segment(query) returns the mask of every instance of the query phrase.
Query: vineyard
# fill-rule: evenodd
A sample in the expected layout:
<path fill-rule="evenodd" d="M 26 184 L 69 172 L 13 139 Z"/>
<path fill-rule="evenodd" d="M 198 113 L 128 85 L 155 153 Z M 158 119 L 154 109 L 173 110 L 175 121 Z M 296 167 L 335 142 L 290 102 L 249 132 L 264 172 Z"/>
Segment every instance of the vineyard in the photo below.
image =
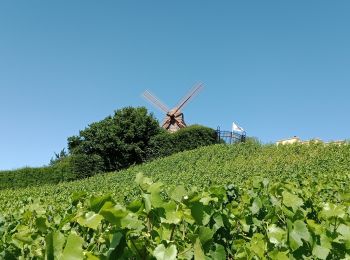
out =
<path fill-rule="evenodd" d="M 214 145 L 176 154 L 125 170 L 96 176 L 78 181 L 35 187 L 0 190 L 0 258 L 17 259 L 21 256 L 25 259 L 177 259 L 350 259 L 350 145 L 326 145 L 321 144 L 276 146 L 250 142 L 230 146 L 224 145 Z"/>

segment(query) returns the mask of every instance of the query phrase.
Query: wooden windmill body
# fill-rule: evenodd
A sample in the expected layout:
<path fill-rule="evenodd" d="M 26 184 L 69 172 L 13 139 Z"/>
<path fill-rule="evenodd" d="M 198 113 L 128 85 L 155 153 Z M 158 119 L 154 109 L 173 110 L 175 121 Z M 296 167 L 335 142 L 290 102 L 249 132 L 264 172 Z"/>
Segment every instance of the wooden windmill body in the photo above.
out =
<path fill-rule="evenodd" d="M 161 126 L 170 132 L 175 132 L 178 130 L 187 126 L 184 119 L 184 115 L 182 111 L 183 109 L 195 95 L 197 95 L 200 90 L 202 89 L 203 85 L 201 84 L 196 84 L 191 90 L 173 109 L 170 109 L 162 102 L 156 97 L 148 91 L 144 91 L 143 95 L 147 100 L 159 109 L 165 113 L 165 117 Z"/>

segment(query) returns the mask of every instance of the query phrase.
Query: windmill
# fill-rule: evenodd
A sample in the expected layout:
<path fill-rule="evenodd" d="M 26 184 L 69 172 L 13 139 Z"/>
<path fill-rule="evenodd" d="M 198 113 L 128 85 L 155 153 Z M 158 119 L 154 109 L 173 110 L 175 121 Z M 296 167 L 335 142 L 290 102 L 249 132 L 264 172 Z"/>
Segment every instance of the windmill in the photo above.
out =
<path fill-rule="evenodd" d="M 200 83 L 195 85 L 183 98 L 173 109 L 169 109 L 168 107 L 149 91 L 147 90 L 143 93 L 143 97 L 163 112 L 165 113 L 165 117 L 161 126 L 170 132 L 175 132 L 181 128 L 187 127 L 184 120 L 184 116 L 182 112 L 183 108 L 189 103 L 189 101 L 195 97 L 203 87 L 203 84 Z"/>

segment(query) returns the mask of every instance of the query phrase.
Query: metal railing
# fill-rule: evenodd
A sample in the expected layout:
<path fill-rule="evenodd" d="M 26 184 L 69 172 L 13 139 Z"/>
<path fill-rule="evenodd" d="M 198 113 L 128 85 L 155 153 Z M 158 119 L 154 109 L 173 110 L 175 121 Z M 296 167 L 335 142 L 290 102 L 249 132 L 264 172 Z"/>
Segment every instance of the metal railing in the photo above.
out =
<path fill-rule="evenodd" d="M 238 133 L 237 132 L 225 131 L 220 130 L 220 127 L 218 127 L 216 131 L 218 144 L 223 142 L 227 144 L 232 144 L 240 142 L 245 142 L 246 138 L 246 132 Z"/>

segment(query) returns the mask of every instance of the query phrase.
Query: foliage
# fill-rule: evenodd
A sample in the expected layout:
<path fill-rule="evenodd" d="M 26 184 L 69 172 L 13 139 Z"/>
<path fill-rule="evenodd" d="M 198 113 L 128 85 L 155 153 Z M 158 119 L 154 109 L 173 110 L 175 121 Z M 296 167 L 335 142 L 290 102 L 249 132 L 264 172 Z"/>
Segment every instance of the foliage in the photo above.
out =
<path fill-rule="evenodd" d="M 0 171 L 0 189 L 21 188 L 32 186 L 39 186 L 45 184 L 55 184 L 60 182 L 69 181 L 76 179 L 76 176 L 72 173 L 70 161 L 69 157 L 62 159 L 51 166 L 42 167 L 38 168 L 33 168 L 27 167 L 15 170 L 7 171 Z"/>
<path fill-rule="evenodd" d="M 96 174 L 103 172 L 104 166 L 104 161 L 102 157 L 96 154 L 87 155 L 85 154 L 74 154 L 70 156 L 70 164 L 72 171 L 76 177 L 76 179 L 81 178 L 85 178 L 90 177 Z"/>
<path fill-rule="evenodd" d="M 73 165 L 73 169 L 79 174 L 81 170 L 78 168 L 85 162 L 78 159 L 84 159 L 88 156 L 96 156 L 91 160 L 94 161 L 98 156 L 103 159 L 103 167 L 99 168 L 98 171 L 110 171 L 122 169 L 134 164 L 143 163 L 146 158 L 146 151 L 150 138 L 160 132 L 160 128 L 157 121 L 152 115 L 148 114 L 146 108 L 142 107 L 137 108 L 127 107 L 116 111 L 114 115 L 108 117 L 101 121 L 93 123 L 79 133 L 79 136 L 73 136 L 68 138 L 68 147 L 71 154 L 76 155 L 86 155 L 74 158 L 78 166 Z M 100 166 L 99 163 L 94 166 Z"/>
<path fill-rule="evenodd" d="M 213 129 L 206 127 L 198 125 L 195 125 L 183 128 L 174 133 L 170 133 L 165 131 L 151 138 L 147 154 L 148 159 L 152 159 L 157 158 L 168 156 L 175 153 L 193 149 L 203 146 L 211 145 L 217 143 L 216 133 Z"/>
<path fill-rule="evenodd" d="M 27 168 L 10 171 L 4 171 L 0 172 L 0 189 L 11 188 L 16 188 L 47 184 L 52 184 L 72 180 L 85 178 L 103 172 L 116 168 L 123 168 L 133 164 L 137 164 L 144 161 L 167 156 L 174 153 L 216 143 L 216 138 L 215 131 L 209 128 L 201 126 L 191 126 L 172 134 L 155 126 L 155 122 L 151 115 L 147 115 L 146 109 L 140 108 L 126 108 L 116 112 L 115 117 L 109 117 L 99 122 L 93 124 L 83 131 L 80 136 L 74 136 L 69 138 L 69 147 L 71 154 L 67 154 L 64 148 L 59 153 L 55 153 L 55 157 L 51 159 L 49 167 L 33 168 Z M 152 130 L 150 135 L 143 138 L 144 132 L 149 131 L 150 127 Z M 151 127 L 145 125 L 151 123 Z M 145 121 L 138 125 L 141 120 Z M 144 115 L 146 119 L 141 119 Z M 142 124 L 144 128 L 142 131 Z"/>
<path fill-rule="evenodd" d="M 68 154 L 65 149 L 64 147 L 59 153 L 55 153 L 53 158 L 50 159 L 50 161 L 49 165 L 51 165 L 51 166 L 56 164 L 61 161 L 68 156 Z"/>
<path fill-rule="evenodd" d="M 230 185 L 225 188 L 220 186 L 199 191 L 193 187 L 189 190 L 182 186 L 170 189 L 160 183 L 155 183 L 141 174 L 137 174 L 136 181 L 139 192 L 138 198 L 125 206 L 117 203 L 109 195 L 99 196 L 88 196 L 84 193 L 73 194 L 70 206 L 61 212 L 50 205 L 43 205 L 37 201 L 32 201 L 15 212 L 5 213 L 0 219 L 0 257 L 7 259 L 20 257 L 42 259 L 206 259 L 348 259 L 350 255 L 350 194 L 348 190 L 337 203 L 317 202 L 296 182 L 270 182 L 266 179 L 256 181 L 248 188 L 244 189 Z"/>
<path fill-rule="evenodd" d="M 157 259 L 177 257 L 202 259 L 206 257 L 217 259 L 247 259 L 252 258 L 287 259 L 344 259 L 349 258 L 349 217 L 350 145 L 325 145 L 321 144 L 277 146 L 260 144 L 254 141 L 235 145 L 215 145 L 175 154 L 171 156 L 115 173 L 99 175 L 79 181 L 13 190 L 0 190 L 0 252 L 8 258 L 17 258 L 22 255 L 26 258 L 52 258 L 57 256 L 93 259 L 97 256 L 102 259 L 117 258 L 114 253 L 118 252 L 128 258 L 140 258 L 148 255 Z M 137 184 L 133 181 L 140 170 L 155 180 L 160 180 L 166 185 L 154 184 L 144 176 L 137 175 Z"/>
<path fill-rule="evenodd" d="M 121 201 L 130 201 L 135 197 L 137 188 L 133 180 L 138 172 L 142 172 L 156 181 L 160 181 L 168 185 L 184 185 L 188 187 L 197 186 L 202 188 L 214 185 L 224 185 L 232 183 L 244 189 L 244 183 L 248 183 L 255 179 L 268 178 L 271 182 L 278 181 L 297 181 L 316 201 L 328 201 L 337 202 L 340 193 L 347 191 L 350 178 L 350 145 L 325 145 L 321 144 L 303 145 L 299 144 L 286 146 L 264 145 L 254 142 L 232 145 L 213 145 L 179 153 L 144 164 L 131 167 L 125 170 L 95 176 L 87 179 L 71 182 L 65 182 L 54 185 L 48 185 L 37 187 L 30 187 L 13 190 L 0 190 L 0 210 L 9 210 L 20 206 L 16 201 L 30 197 L 43 199 L 45 203 L 66 206 L 70 196 L 74 192 L 85 191 L 90 194 L 101 195 L 107 192 L 112 194 L 114 199 Z M 8 181 L 4 183 L 0 181 L 0 185 L 13 185 Z M 27 181 L 31 181 L 26 178 L 22 182 Z"/>

